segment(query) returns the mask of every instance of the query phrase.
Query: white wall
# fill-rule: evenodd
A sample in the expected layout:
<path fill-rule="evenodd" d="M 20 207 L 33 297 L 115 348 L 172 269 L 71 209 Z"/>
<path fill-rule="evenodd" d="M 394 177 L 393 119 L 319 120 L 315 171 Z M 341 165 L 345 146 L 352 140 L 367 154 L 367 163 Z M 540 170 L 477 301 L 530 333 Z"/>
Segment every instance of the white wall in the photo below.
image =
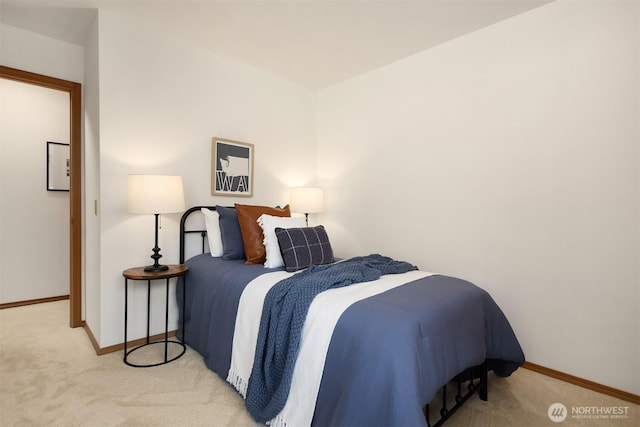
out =
<path fill-rule="evenodd" d="M 46 141 L 69 142 L 69 98 L 68 93 L 2 80 L 10 84 L 13 89 L 20 87 L 21 93 L 12 98 L 8 87 L 3 86 L 2 95 L 3 110 L 2 137 L 2 207 L 0 216 L 2 227 L 2 244 L 0 276 L 0 285 L 3 289 L 1 302 L 65 295 L 69 293 L 69 237 L 68 230 L 69 210 L 68 193 L 44 192 L 46 180 Z M 84 54 L 81 47 L 0 23 L 0 64 L 19 69 L 82 83 Z M 25 280 L 25 271 L 29 271 L 30 282 L 35 286 L 15 286 Z M 49 123 L 49 129 L 33 125 L 36 116 L 40 124 Z M 48 237 L 36 239 L 35 233 Z M 21 171 L 16 171 L 14 166 L 20 166 Z M 59 106 L 62 101 L 67 107 Z M 33 268 L 35 262 L 39 267 Z"/>
<path fill-rule="evenodd" d="M 6 66 L 75 82 L 82 83 L 84 70 L 84 56 L 83 47 L 4 24 L 0 24 L 0 63 Z"/>
<path fill-rule="evenodd" d="M 47 191 L 47 141 L 69 144 L 69 95 L 65 92 L 0 78 L 0 193 L 0 304 L 69 295 L 69 192 Z"/>
<path fill-rule="evenodd" d="M 99 88 L 99 72 L 98 21 L 97 16 L 90 30 L 84 47 L 85 53 L 84 73 L 85 77 L 85 83 L 83 87 L 84 103 L 84 147 L 83 157 L 84 213 L 83 218 L 85 251 L 83 253 L 84 268 L 83 307 L 83 318 L 90 327 L 93 334 L 99 333 L 100 327 L 100 266 L 101 262 L 100 241 L 100 218 L 99 214 L 100 206 L 97 202 L 101 199 L 99 194 L 100 182 L 100 145 Z"/>
<path fill-rule="evenodd" d="M 99 23 L 100 207 L 100 246 L 87 249 L 100 251 L 100 325 L 89 324 L 102 347 L 122 342 L 124 287 L 121 272 L 129 267 L 149 264 L 153 239 L 153 216 L 127 214 L 126 209 L 126 182 L 128 174 L 139 173 L 175 174 L 184 176 L 186 205 L 247 203 L 273 205 L 287 202 L 289 186 L 308 181 L 315 171 L 315 94 L 272 75 L 154 33 L 121 15 L 116 6 L 99 12 Z M 211 140 L 215 136 L 255 143 L 254 197 L 237 199 L 210 196 L 210 170 Z M 178 259 L 178 215 L 163 215 L 159 243 L 164 263 L 176 263 Z M 144 336 L 145 287 L 137 284 L 130 296 L 130 338 Z M 163 286 L 158 285 L 152 301 L 152 334 L 163 331 Z M 176 326 L 176 311 L 172 289 L 171 328 Z"/>
<path fill-rule="evenodd" d="M 637 394 L 640 390 L 639 353 L 639 89 L 638 2 L 563 2 L 555 2 L 465 36 L 320 92 L 318 99 L 319 172 L 327 195 L 327 208 L 323 218 L 338 253 L 343 256 L 379 252 L 417 263 L 422 269 L 461 276 L 490 291 L 511 321 L 528 361 Z"/>

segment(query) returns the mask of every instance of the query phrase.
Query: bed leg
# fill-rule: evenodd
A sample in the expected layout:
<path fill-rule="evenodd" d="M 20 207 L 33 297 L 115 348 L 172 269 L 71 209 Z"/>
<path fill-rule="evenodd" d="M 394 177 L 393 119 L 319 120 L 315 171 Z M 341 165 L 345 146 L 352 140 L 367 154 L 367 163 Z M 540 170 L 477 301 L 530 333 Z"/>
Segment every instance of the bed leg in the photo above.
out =
<path fill-rule="evenodd" d="M 488 400 L 488 372 L 487 365 L 486 361 L 481 365 L 480 380 L 478 393 L 481 400 L 486 401 Z"/>
<path fill-rule="evenodd" d="M 424 407 L 423 412 L 426 420 L 427 426 L 427 427 L 431 427 L 431 425 L 429 419 L 429 414 L 430 410 L 429 408 L 429 404 L 428 404 Z"/>
<path fill-rule="evenodd" d="M 440 414 L 442 418 L 446 418 L 448 414 L 447 403 L 447 387 L 445 384 L 442 388 L 442 406 L 440 412 Z"/>

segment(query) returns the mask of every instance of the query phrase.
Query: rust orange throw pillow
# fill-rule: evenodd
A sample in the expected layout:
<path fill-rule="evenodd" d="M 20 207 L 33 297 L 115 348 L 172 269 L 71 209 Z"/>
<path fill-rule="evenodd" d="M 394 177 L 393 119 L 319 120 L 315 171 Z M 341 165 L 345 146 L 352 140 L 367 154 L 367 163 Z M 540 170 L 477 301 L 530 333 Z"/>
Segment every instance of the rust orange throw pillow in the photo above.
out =
<path fill-rule="evenodd" d="M 262 206 L 247 205 L 235 204 L 237 214 L 243 241 L 246 259 L 245 264 L 257 264 L 264 263 L 266 258 L 266 252 L 265 252 L 263 231 L 256 220 L 263 214 L 282 217 L 290 217 L 290 210 L 288 204 L 283 208 L 277 208 Z"/>

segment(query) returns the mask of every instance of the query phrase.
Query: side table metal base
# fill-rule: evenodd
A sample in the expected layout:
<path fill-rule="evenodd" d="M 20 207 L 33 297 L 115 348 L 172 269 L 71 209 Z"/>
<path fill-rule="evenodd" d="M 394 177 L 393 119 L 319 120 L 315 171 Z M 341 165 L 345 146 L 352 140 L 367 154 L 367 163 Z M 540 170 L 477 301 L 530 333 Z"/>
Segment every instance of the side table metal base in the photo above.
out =
<path fill-rule="evenodd" d="M 157 341 L 140 345 L 132 349 L 128 350 L 124 357 L 124 363 L 129 366 L 136 367 L 150 367 L 159 366 L 176 360 L 185 354 L 186 350 L 186 345 L 181 342 L 172 340 L 167 341 L 161 340 L 163 341 Z M 167 351 L 165 348 L 165 360 L 157 363 L 149 364 L 139 364 L 133 363 L 128 360 L 129 355 L 138 350 L 148 346 L 155 345 L 157 344 L 164 344 L 168 345 L 172 344 L 176 344 L 182 348 L 179 354 L 169 359 L 166 357 Z"/>

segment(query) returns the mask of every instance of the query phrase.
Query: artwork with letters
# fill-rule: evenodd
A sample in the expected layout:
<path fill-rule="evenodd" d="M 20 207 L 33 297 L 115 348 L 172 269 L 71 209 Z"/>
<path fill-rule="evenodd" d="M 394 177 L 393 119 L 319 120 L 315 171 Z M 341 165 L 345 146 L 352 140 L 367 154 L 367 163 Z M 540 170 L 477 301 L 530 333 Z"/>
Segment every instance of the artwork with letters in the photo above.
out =
<path fill-rule="evenodd" d="M 253 166 L 254 148 L 253 144 L 214 137 L 212 140 L 212 157 L 211 161 L 212 175 L 211 181 L 212 195 L 217 196 L 232 196 L 251 197 L 253 194 Z"/>

